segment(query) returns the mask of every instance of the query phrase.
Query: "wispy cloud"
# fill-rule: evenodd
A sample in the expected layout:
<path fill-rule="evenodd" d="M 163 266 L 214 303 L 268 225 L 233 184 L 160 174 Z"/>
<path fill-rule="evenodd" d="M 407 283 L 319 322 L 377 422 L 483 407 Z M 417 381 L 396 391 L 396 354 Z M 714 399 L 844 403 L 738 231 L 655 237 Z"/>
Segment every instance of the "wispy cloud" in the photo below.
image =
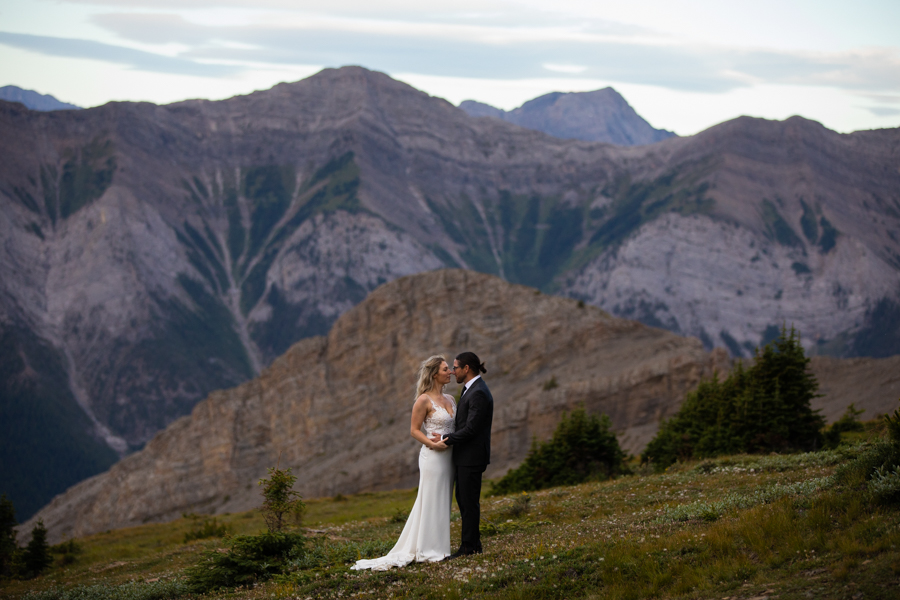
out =
<path fill-rule="evenodd" d="M 866 109 L 876 116 L 883 117 L 888 117 L 893 116 L 900 115 L 900 109 L 894 107 L 877 106 L 873 107 L 866 107 Z"/>
<path fill-rule="evenodd" d="M 166 56 L 125 47 L 107 44 L 89 40 L 33 35 L 0 31 L 0 44 L 27 50 L 51 56 L 89 59 L 124 65 L 134 69 L 152 72 L 207 77 L 227 77 L 239 72 L 243 69 L 237 65 L 207 64 L 190 59 Z"/>
<path fill-rule="evenodd" d="M 683 45 L 639 31 L 626 35 L 616 27 L 550 22 L 543 26 L 471 22 L 415 21 L 292 12 L 255 14 L 240 24 L 212 25 L 193 22 L 180 15 L 136 12 L 96 15 L 93 22 L 128 41 L 146 44 L 180 44 L 187 48 L 180 56 L 185 59 L 240 63 L 317 64 L 336 66 L 361 63 L 386 72 L 416 72 L 428 75 L 509 79 L 543 77 L 548 70 L 564 75 L 665 87 L 670 89 L 717 93 L 761 83 L 825 86 L 868 92 L 890 91 L 900 88 L 900 55 L 895 48 L 827 54 Z"/>

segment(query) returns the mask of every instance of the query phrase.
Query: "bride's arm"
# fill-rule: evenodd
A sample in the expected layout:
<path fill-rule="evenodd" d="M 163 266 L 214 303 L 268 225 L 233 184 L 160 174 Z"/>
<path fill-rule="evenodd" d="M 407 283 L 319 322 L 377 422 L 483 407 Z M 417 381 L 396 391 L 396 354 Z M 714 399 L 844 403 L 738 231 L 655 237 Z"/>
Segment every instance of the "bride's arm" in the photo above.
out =
<path fill-rule="evenodd" d="M 435 443 L 428 439 L 421 429 L 425 419 L 427 417 L 430 400 L 424 393 L 415 402 L 411 416 L 410 435 L 415 439 L 429 448 L 434 449 Z"/>

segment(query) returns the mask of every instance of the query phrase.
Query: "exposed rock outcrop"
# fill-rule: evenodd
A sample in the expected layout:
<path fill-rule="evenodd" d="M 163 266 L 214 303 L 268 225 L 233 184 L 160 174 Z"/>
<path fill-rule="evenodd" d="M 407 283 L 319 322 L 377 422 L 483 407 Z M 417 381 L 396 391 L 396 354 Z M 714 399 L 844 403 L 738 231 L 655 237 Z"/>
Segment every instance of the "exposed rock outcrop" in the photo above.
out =
<path fill-rule="evenodd" d="M 173 519 L 185 512 L 213 513 L 248 509 L 260 503 L 256 482 L 279 458 L 281 466 L 291 466 L 299 479 L 297 489 L 308 497 L 415 486 L 418 444 L 408 435 L 417 364 L 433 353 L 443 353 L 449 358 L 466 349 L 476 350 L 489 369 L 486 378 L 496 399 L 491 462 L 487 477 L 496 476 L 522 461 L 534 437 L 548 438 L 563 411 L 583 405 L 591 412 L 609 414 L 627 450 L 635 451 L 647 441 L 659 419 L 673 413 L 687 390 L 715 368 L 728 369 L 724 352 L 706 353 L 699 341 L 610 316 L 599 309 L 485 275 L 461 270 L 444 270 L 403 278 L 383 286 L 337 320 L 327 337 L 308 338 L 294 345 L 256 379 L 229 390 L 217 391 L 153 439 L 145 448 L 115 464 L 109 471 L 74 486 L 37 514 L 48 527 L 54 540 L 130 525 Z"/>

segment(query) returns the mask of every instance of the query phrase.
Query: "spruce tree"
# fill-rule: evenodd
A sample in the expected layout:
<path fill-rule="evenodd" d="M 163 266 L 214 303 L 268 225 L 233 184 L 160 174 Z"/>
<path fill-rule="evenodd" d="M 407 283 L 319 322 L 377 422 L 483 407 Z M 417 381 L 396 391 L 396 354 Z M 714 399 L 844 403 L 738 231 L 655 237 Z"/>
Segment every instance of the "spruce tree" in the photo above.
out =
<path fill-rule="evenodd" d="M 810 401 L 817 396 L 818 383 L 808 369 L 809 359 L 805 356 L 798 333 L 793 329 L 782 328 L 780 337 L 757 351 L 752 365 L 746 369 L 740 361 L 726 379 L 720 382 L 717 376 L 701 382 L 696 390 L 688 394 L 679 412 L 663 424 L 659 432 L 642 454 L 642 460 L 662 469 L 678 460 L 709 457 L 725 454 L 779 451 L 815 450 L 822 447 L 824 419 L 811 409 Z"/>
<path fill-rule="evenodd" d="M 15 526 L 17 522 L 15 514 L 15 509 L 12 502 L 5 493 L 0 496 L 0 577 L 11 575 L 11 563 L 13 555 L 17 548 Z"/>
<path fill-rule="evenodd" d="M 521 466 L 512 470 L 493 486 L 491 493 L 495 495 L 521 491 L 528 491 L 564 485 L 572 485 L 591 480 L 605 480 L 625 471 L 624 455 L 611 428 L 609 416 L 588 415 L 582 407 L 569 414 L 565 412 L 551 439 L 543 444 L 534 440 L 528 455 Z"/>
<path fill-rule="evenodd" d="M 47 530 L 40 519 L 32 530 L 32 537 L 25 549 L 24 558 L 25 566 L 30 577 L 35 577 L 41 574 L 52 564 L 53 560 L 49 545 L 47 541 Z"/>

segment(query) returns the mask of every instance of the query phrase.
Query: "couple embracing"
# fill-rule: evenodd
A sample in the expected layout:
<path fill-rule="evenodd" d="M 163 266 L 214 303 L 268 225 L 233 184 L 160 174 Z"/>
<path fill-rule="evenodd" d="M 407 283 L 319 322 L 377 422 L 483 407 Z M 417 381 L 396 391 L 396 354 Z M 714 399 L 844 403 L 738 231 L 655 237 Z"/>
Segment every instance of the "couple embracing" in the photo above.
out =
<path fill-rule="evenodd" d="M 394 566 L 401 567 L 413 562 L 434 562 L 482 552 L 479 529 L 482 475 L 490 461 L 490 438 L 493 410 L 493 398 L 481 375 L 487 370 L 474 353 L 464 352 L 457 356 L 451 368 L 443 356 L 432 356 L 421 364 L 418 375 L 416 398 L 411 417 L 411 436 L 423 444 L 419 456 L 420 481 L 416 500 L 396 545 L 385 557 L 358 561 L 351 569 L 386 570 Z M 450 554 L 450 504 L 454 484 L 462 521 L 461 544 L 455 554 Z M 443 388 L 454 377 L 463 387 L 458 407 L 452 396 L 443 393 Z"/>

